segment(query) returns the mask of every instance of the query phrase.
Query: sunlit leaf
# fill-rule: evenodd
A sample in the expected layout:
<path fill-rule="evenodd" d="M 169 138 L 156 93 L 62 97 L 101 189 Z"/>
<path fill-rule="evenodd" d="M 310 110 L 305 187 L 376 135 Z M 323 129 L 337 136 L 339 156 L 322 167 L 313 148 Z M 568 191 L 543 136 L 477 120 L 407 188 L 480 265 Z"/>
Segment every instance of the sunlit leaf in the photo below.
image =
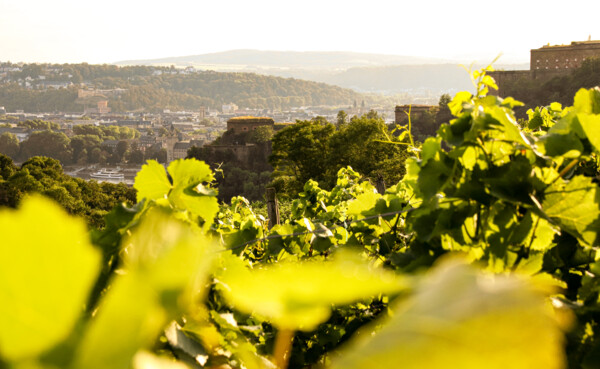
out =
<path fill-rule="evenodd" d="M 89 237 L 83 221 L 69 216 L 56 205 L 38 196 L 24 200 L 20 209 L 16 211 L 7 209 L 0 212 L 0 356 L 10 360 L 15 360 L 36 355 L 52 347 L 67 337 L 82 312 L 93 282 L 99 271 L 100 254 L 90 244 Z"/>
<path fill-rule="evenodd" d="M 511 369 L 541 368 L 556 369 L 564 367 L 563 336 L 560 328 L 542 294 L 530 284 L 513 277 L 484 275 L 462 262 L 451 260 L 441 265 L 422 281 L 413 296 L 399 304 L 394 311 L 393 315 L 380 330 L 372 334 L 365 332 L 349 345 L 333 363 L 332 369 L 411 368 Z"/>
<path fill-rule="evenodd" d="M 582 176 L 575 176 L 569 181 L 557 181 L 545 191 L 545 198 L 542 204 L 545 213 L 554 221 L 558 223 L 563 230 L 567 231 L 584 243 L 588 245 L 595 245 L 598 240 L 598 235 L 600 231 L 600 200 L 597 186 L 592 182 L 591 178 Z"/>
<path fill-rule="evenodd" d="M 188 225 L 174 219 L 158 209 L 153 209 L 129 239 L 124 241 L 124 257 L 125 269 L 121 275 L 117 276 L 102 302 L 84 337 L 76 356 L 75 366 L 83 368 L 129 368 L 134 354 L 140 349 L 149 349 L 169 321 L 178 317 L 178 313 L 188 310 L 190 306 L 202 293 L 214 253 L 210 243 L 191 229 Z"/>
<path fill-rule="evenodd" d="M 578 114 L 577 117 L 580 124 L 587 137 L 590 142 L 595 148 L 596 152 L 600 152 L 600 114 Z"/>
<path fill-rule="evenodd" d="M 134 187 L 137 191 L 136 197 L 138 202 L 145 198 L 151 200 L 165 198 L 168 194 L 171 188 L 171 184 L 166 175 L 165 168 L 155 160 L 149 160 L 136 175 Z"/>
<path fill-rule="evenodd" d="M 275 265 L 259 269 L 250 270 L 238 264 L 229 264 L 221 277 L 225 296 L 236 308 L 249 313 L 253 313 L 269 318 L 279 328 L 311 330 L 328 318 L 333 304 L 345 304 L 382 293 L 393 293 L 407 288 L 406 281 L 397 277 L 391 272 L 373 268 L 355 255 L 341 255 L 332 261 L 288 262 L 281 262 Z"/>

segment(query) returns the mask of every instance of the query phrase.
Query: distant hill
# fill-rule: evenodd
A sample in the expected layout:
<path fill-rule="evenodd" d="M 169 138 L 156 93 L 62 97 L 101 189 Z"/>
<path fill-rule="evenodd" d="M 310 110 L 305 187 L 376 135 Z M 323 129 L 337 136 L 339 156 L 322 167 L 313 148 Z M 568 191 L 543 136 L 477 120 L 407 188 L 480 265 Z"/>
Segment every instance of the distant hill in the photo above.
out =
<path fill-rule="evenodd" d="M 239 72 L 247 72 L 284 77 L 289 77 L 327 83 L 361 92 L 383 93 L 389 95 L 427 90 L 435 95 L 472 88 L 469 76 L 461 66 L 460 61 L 409 56 L 344 52 L 306 52 L 243 50 L 233 50 L 217 53 L 147 60 L 121 61 L 116 65 L 153 65 L 185 67 L 193 67 L 204 70 Z M 496 65 L 499 69 L 529 69 L 528 63 Z"/>
<path fill-rule="evenodd" d="M 353 90 L 316 82 L 248 73 L 225 73 L 210 71 L 190 72 L 175 68 L 141 66 L 121 67 L 110 65 L 72 64 L 68 65 L 34 64 L 27 64 L 20 67 L 13 65 L 18 71 L 10 72 L 0 80 L 0 105 L 5 106 L 8 111 L 23 110 L 27 112 L 56 111 L 77 111 L 83 108 L 76 105 L 78 84 L 82 83 L 97 89 L 126 89 L 123 93 L 107 96 L 112 112 L 123 112 L 140 110 L 151 111 L 190 109 L 197 109 L 201 106 L 220 109 L 223 104 L 234 103 L 243 108 L 287 109 L 293 107 L 322 105 L 339 106 L 349 106 L 356 102 L 381 103 L 383 98 L 361 94 Z M 72 87 L 57 89 L 48 89 L 41 86 L 50 81 L 59 79 L 64 83 L 73 83 Z"/>
<path fill-rule="evenodd" d="M 120 65 L 159 65 L 196 66 L 220 65 L 225 67 L 230 66 L 240 66 L 260 68 L 262 67 L 290 69 L 333 69 L 368 66 L 420 64 L 430 64 L 447 62 L 447 60 L 431 58 L 393 55 L 349 52 L 313 52 L 277 51 L 247 50 L 232 50 L 223 52 L 186 56 L 144 60 L 119 61 L 113 64 Z"/>

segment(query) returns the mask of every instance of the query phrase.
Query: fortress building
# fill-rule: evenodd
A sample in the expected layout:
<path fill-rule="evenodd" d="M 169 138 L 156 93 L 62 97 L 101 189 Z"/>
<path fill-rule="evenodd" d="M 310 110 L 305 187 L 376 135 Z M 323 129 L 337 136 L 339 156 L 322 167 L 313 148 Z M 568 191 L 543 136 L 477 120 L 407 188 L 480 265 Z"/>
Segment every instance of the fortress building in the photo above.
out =
<path fill-rule="evenodd" d="M 395 124 L 400 125 L 404 125 L 408 124 L 409 114 L 410 111 L 410 116 L 411 122 L 413 122 L 420 118 L 427 112 L 433 111 L 438 108 L 437 106 L 427 105 L 418 105 L 399 105 L 395 107 Z"/>
<path fill-rule="evenodd" d="M 235 134 L 250 132 L 258 127 L 263 126 L 274 126 L 274 121 L 272 118 L 264 117 L 256 117 L 244 116 L 242 117 L 238 117 L 232 118 L 227 121 L 227 130 L 233 130 Z"/>
<path fill-rule="evenodd" d="M 574 41 L 569 45 L 547 45 L 530 51 L 530 70 L 498 71 L 489 73 L 497 82 L 499 90 L 491 92 L 502 95 L 502 92 L 507 85 L 518 80 L 535 80 L 541 83 L 545 82 L 555 77 L 569 74 L 574 69 L 579 68 L 585 59 L 592 58 L 600 58 L 600 40 L 593 40 L 589 39 L 588 41 Z"/>

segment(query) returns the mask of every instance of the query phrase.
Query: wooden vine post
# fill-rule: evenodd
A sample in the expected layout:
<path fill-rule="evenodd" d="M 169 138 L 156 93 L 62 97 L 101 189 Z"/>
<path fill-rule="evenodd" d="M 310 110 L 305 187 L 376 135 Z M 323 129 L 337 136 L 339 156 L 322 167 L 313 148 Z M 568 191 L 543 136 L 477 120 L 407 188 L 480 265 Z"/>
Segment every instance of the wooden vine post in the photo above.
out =
<path fill-rule="evenodd" d="M 269 221 L 268 226 L 270 230 L 274 225 L 280 225 L 280 217 L 277 199 L 276 196 L 276 189 L 271 187 L 266 189 L 267 209 Z"/>

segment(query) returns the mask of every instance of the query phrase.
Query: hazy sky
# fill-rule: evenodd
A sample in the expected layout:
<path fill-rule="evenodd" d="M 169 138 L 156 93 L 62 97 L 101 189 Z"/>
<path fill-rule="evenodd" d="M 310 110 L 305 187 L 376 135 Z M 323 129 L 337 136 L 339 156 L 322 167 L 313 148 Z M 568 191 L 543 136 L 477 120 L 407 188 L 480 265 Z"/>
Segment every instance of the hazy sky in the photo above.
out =
<path fill-rule="evenodd" d="M 166 1 L 144 0 L 0 0 L 0 61 L 109 63 L 121 60 L 190 55 L 238 49 L 313 51 L 349 51 L 448 58 L 460 58 L 464 60 L 486 62 L 502 51 L 505 56 L 501 61 L 528 60 L 530 50 L 548 43 L 555 44 L 568 43 L 573 40 L 600 39 L 600 0 L 535 0 L 473 1 L 427 0 L 402 1 L 398 0 L 208 0 L 170 0 Z"/>

